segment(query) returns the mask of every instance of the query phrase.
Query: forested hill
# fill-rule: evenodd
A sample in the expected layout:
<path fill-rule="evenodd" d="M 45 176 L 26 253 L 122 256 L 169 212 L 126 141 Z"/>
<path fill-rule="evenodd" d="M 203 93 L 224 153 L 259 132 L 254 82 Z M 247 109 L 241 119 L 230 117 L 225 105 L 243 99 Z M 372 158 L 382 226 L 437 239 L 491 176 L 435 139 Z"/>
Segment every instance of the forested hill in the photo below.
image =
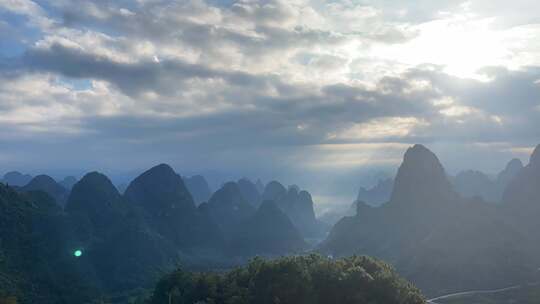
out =
<path fill-rule="evenodd" d="M 286 257 L 275 260 L 254 259 L 247 265 L 225 273 L 199 273 L 187 272 L 180 269 L 164 277 L 158 284 L 149 304 L 161 304 L 208 303 L 223 304 L 227 303 L 246 304 L 331 304 L 335 303 L 344 304 L 376 303 L 387 304 L 420 304 L 426 302 L 420 291 L 403 279 L 388 265 L 371 257 L 357 256 L 336 260 L 316 255 Z"/>

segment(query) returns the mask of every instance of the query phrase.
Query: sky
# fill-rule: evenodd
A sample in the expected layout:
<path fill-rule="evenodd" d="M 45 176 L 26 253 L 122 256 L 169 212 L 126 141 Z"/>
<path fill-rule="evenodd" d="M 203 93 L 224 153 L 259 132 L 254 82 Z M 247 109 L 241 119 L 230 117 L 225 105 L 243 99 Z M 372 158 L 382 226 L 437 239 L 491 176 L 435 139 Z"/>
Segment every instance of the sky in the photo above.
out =
<path fill-rule="evenodd" d="M 377 178 L 394 173 L 406 148 L 420 142 L 435 152 L 451 175 L 463 169 L 476 169 L 491 173 L 499 172 L 511 158 L 518 157 L 526 163 L 533 148 L 540 140 L 540 2 L 532 0 L 431 1 L 353 0 L 320 1 L 316 0 L 191 0 L 181 1 L 137 0 L 133 1 L 81 0 L 0 0 L 0 174 L 15 169 L 28 173 L 77 174 L 97 169 L 119 180 L 128 178 L 158 163 L 170 163 L 181 175 L 205 174 L 215 186 L 227 179 L 245 176 L 269 181 L 275 179 L 310 190 L 318 206 L 351 203 L 360 185 L 373 183 Z"/>

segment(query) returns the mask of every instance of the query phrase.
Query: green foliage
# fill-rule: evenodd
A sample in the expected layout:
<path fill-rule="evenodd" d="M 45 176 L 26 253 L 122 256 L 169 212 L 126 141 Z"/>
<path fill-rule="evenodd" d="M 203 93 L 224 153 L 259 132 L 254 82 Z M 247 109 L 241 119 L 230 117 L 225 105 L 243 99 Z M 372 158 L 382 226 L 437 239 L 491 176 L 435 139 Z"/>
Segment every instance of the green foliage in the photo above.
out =
<path fill-rule="evenodd" d="M 53 199 L 43 192 L 31 192 L 22 194 L 9 187 L 0 184 L 0 303 L 84 303 L 96 295 L 96 291 L 92 280 L 86 280 L 87 276 L 83 276 L 85 263 L 71 258 L 71 240 L 65 214 L 56 206 Z"/>
<path fill-rule="evenodd" d="M 17 298 L 14 296 L 11 296 L 7 297 L 0 297 L 0 304 L 17 304 Z"/>
<path fill-rule="evenodd" d="M 335 303 L 348 304 L 358 303 L 377 304 L 407 304 L 426 303 L 419 290 L 398 276 L 390 266 L 372 258 L 363 256 L 355 256 L 343 259 L 334 260 L 317 255 L 287 257 L 275 260 L 253 259 L 247 266 L 238 268 L 226 273 L 194 273 L 179 269 L 161 279 L 155 289 L 151 303 L 156 304 L 168 303 L 173 304 L 196 303 L 229 304 L 246 304 L 250 303 L 265 304 L 318 304 Z"/>

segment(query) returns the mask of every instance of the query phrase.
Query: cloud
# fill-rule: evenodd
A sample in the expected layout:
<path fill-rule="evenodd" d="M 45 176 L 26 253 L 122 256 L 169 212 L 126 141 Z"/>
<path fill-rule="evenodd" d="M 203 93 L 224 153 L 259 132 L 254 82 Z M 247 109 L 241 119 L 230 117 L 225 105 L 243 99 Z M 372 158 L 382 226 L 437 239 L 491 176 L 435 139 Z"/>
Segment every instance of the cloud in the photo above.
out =
<path fill-rule="evenodd" d="M 157 162 L 170 162 L 181 171 L 198 172 L 212 169 L 268 179 L 276 178 L 326 191 L 318 196 L 327 197 L 345 191 L 353 196 L 363 168 L 376 167 L 387 171 L 398 163 L 404 149 L 415 141 L 430 145 L 453 167 L 481 164 L 481 168 L 492 170 L 538 140 L 540 96 L 537 46 L 533 42 L 539 33 L 534 16 L 524 13 L 522 22 L 499 23 L 505 15 L 503 4 L 491 10 L 483 9 L 484 2 L 440 1 L 397 2 L 393 1 L 212 1 L 46 1 L 0 0 L 5 19 L 0 21 L 0 29 L 18 29 L 11 16 L 22 16 L 28 28 L 8 34 L 9 42 L 24 46 L 21 56 L 0 57 L 0 137 L 7 147 L 0 164 L 30 168 L 84 168 L 116 171 L 150 166 Z M 450 151 L 471 152 L 471 161 L 452 159 Z M 504 47 L 498 53 L 489 49 L 500 42 Z M 497 155 L 487 159 L 480 154 L 488 151 Z M 478 43 L 485 46 L 484 51 L 473 51 Z M 40 151 L 40 158 L 32 157 L 34 151 Z"/>

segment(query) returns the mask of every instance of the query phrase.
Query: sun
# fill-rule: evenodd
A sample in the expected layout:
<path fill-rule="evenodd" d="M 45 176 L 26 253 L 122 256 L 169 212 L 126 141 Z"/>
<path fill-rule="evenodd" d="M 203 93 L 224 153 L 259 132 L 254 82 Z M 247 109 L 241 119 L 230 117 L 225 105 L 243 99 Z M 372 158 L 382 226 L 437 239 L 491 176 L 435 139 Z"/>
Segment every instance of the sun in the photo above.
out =
<path fill-rule="evenodd" d="M 483 67 L 501 65 L 510 57 L 510 53 L 503 40 L 504 35 L 493 29 L 492 24 L 495 20 L 491 18 L 477 19 L 469 16 L 459 15 L 454 15 L 449 17 L 428 22 L 416 26 L 417 36 L 413 39 L 401 45 L 381 46 L 373 50 L 378 56 L 413 66 L 427 63 L 443 66 L 446 73 L 459 77 L 481 79 L 486 78 L 478 71 Z"/>

